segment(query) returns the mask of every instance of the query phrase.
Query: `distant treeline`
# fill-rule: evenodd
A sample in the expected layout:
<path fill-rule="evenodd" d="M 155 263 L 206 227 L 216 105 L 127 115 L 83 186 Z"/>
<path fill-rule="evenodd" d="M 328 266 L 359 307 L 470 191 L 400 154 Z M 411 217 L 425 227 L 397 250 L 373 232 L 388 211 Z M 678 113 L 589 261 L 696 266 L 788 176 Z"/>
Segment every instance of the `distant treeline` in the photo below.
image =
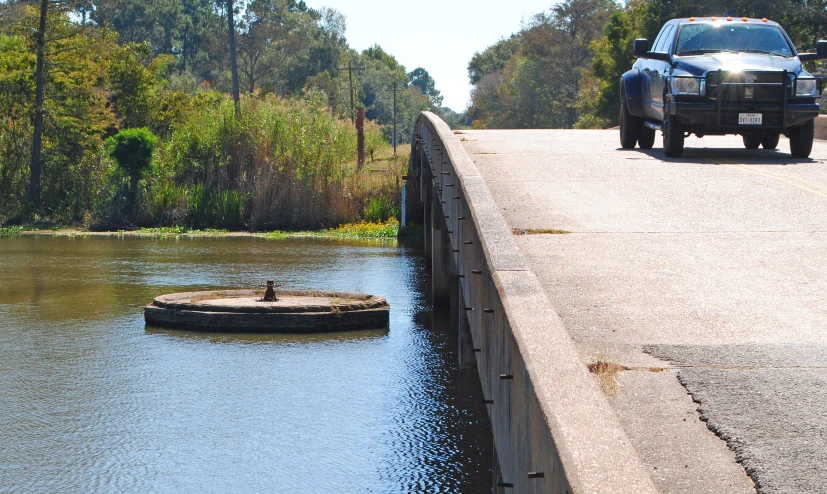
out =
<path fill-rule="evenodd" d="M 817 40 L 827 36 L 827 2 L 804 0 L 704 0 L 700 2 L 687 0 L 632 0 L 620 5 L 610 0 L 564 0 L 549 11 L 533 16 L 520 31 L 476 54 L 467 67 L 472 88 L 472 104 L 467 111 L 467 118 L 477 128 L 601 128 L 617 125 L 619 108 L 619 78 L 633 63 L 632 45 L 635 38 L 642 37 L 653 40 L 666 20 L 679 17 L 726 15 L 773 19 L 782 24 L 800 50 L 813 50 Z"/>
<path fill-rule="evenodd" d="M 369 143 L 378 148 L 376 139 L 390 141 L 393 119 L 393 86 L 397 83 L 397 118 L 400 142 L 409 140 L 415 114 L 425 109 L 452 116 L 453 112 L 441 108 L 442 97 L 425 68 L 409 71 L 377 44 L 360 53 L 347 46 L 344 15 L 327 7 L 317 10 L 294 0 L 13 0 L 0 3 L 0 223 L 44 220 L 109 225 L 195 223 L 205 226 L 264 228 L 299 228 L 329 226 L 363 218 L 365 209 L 380 191 L 354 169 L 356 137 L 350 122 L 351 102 L 348 67 L 353 66 L 354 104 L 365 107 L 370 124 Z M 103 142 L 123 129 L 146 127 L 159 138 L 152 167 L 144 171 L 137 189 L 126 194 L 127 178 L 111 159 Z M 231 87 L 227 5 L 233 5 L 241 104 L 240 116 L 226 113 Z M 123 202 L 127 195 L 141 198 L 139 205 Z"/>

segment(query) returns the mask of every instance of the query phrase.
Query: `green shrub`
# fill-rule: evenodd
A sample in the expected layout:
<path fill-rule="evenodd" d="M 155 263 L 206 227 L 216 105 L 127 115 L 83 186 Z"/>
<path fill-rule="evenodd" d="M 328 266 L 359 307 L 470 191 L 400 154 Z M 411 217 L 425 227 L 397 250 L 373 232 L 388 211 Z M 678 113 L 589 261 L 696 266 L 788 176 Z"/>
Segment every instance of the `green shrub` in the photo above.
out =
<path fill-rule="evenodd" d="M 9 227 L 0 227 L 0 237 L 5 237 L 18 236 L 23 232 L 23 227 L 17 226 L 13 226 Z"/>
<path fill-rule="evenodd" d="M 363 212 L 364 219 L 369 222 L 383 222 L 397 215 L 396 205 L 394 199 L 385 194 L 369 198 Z"/>
<path fill-rule="evenodd" d="M 105 143 L 110 155 L 122 170 L 126 171 L 130 177 L 130 195 L 134 206 L 137 197 L 137 189 L 139 176 L 142 172 L 150 167 L 154 151 L 158 141 L 157 137 L 146 128 L 137 128 L 133 129 L 123 129 L 114 136 L 107 139 Z"/>

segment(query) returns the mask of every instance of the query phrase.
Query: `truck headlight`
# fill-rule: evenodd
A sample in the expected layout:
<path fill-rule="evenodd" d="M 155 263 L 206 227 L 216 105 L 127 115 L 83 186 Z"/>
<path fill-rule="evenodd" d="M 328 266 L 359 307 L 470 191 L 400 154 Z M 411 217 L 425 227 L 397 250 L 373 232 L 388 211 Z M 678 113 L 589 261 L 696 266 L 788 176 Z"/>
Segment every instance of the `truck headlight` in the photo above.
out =
<path fill-rule="evenodd" d="M 804 78 L 797 78 L 796 81 L 796 96 L 815 96 L 817 92 L 817 83 L 816 79 Z"/>
<path fill-rule="evenodd" d="M 702 79 L 696 77 L 674 76 L 671 79 L 671 86 L 672 94 L 699 95 L 701 91 Z"/>

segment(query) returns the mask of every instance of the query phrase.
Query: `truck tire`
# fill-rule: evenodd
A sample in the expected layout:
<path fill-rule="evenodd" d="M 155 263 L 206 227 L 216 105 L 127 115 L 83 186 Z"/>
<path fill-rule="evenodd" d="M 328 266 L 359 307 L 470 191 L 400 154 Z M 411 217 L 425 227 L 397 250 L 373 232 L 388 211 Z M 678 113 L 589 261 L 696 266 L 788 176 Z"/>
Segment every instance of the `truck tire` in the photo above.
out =
<path fill-rule="evenodd" d="M 641 125 L 638 138 L 638 142 L 640 149 L 650 149 L 653 147 L 656 137 L 656 131 L 644 125 Z"/>
<path fill-rule="evenodd" d="M 746 149 L 752 149 L 750 150 L 757 149 L 761 144 L 764 137 L 760 134 L 744 134 L 742 137 L 744 145 Z"/>
<path fill-rule="evenodd" d="M 808 158 L 812 149 L 814 137 L 814 120 L 810 120 L 802 125 L 789 128 L 787 133 L 789 138 L 791 154 L 797 158 Z"/>
<path fill-rule="evenodd" d="M 762 139 L 761 144 L 763 148 L 769 150 L 773 150 L 777 148 L 780 136 L 780 133 L 769 133 Z"/>
<path fill-rule="evenodd" d="M 620 116 L 620 141 L 622 149 L 633 149 L 635 146 L 639 136 L 639 131 L 641 126 L 641 122 L 640 118 L 630 114 L 627 105 L 625 95 L 621 95 Z"/>
<path fill-rule="evenodd" d="M 663 122 L 663 144 L 664 154 L 668 157 L 676 158 L 682 155 L 684 147 L 684 127 L 676 118 L 671 118 Z"/>

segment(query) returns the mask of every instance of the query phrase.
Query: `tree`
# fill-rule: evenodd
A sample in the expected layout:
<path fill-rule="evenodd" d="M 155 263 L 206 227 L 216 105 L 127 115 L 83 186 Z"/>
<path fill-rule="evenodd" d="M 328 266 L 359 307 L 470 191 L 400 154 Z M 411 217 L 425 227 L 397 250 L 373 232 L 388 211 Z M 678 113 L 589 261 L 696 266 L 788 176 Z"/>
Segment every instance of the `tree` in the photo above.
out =
<path fill-rule="evenodd" d="M 253 0 L 247 7 L 243 19 L 244 32 L 239 37 L 239 47 L 241 63 L 241 71 L 245 77 L 248 91 L 252 93 L 257 83 L 263 78 L 273 75 L 295 59 L 303 58 L 307 53 L 309 45 L 308 38 L 316 27 L 315 21 L 318 17 L 317 13 L 304 7 L 300 8 L 293 2 L 286 0 Z M 271 84 L 271 90 L 276 85 Z"/>
<path fill-rule="evenodd" d="M 106 140 L 106 145 L 110 155 L 116 162 L 118 166 L 130 175 L 130 196 L 133 207 L 137 206 L 137 195 L 138 181 L 141 173 L 150 167 L 154 151 L 158 141 L 157 137 L 146 128 L 123 129 L 115 135 Z"/>
<path fill-rule="evenodd" d="M 475 53 L 468 65 L 468 73 L 471 84 L 476 84 L 486 75 L 492 73 L 501 73 L 510 59 L 515 55 L 519 48 L 522 40 L 520 34 L 514 34 L 507 39 L 502 39 L 482 52 Z"/>
<path fill-rule="evenodd" d="M 28 202 L 34 206 L 40 203 L 41 167 L 43 121 L 44 89 L 45 79 L 44 75 L 46 32 L 49 0 L 40 0 L 39 25 L 35 35 L 36 58 L 35 79 L 35 100 L 32 148 L 30 167 L 30 179 L 28 195 Z"/>
<path fill-rule="evenodd" d="M 110 91 L 110 99 L 120 119 L 121 126 L 126 128 L 151 126 L 159 106 L 162 79 L 162 75 L 175 59 L 170 55 L 162 55 L 152 58 L 150 45 L 146 43 L 127 43 L 115 49 L 108 63 L 108 72 Z"/>
<path fill-rule="evenodd" d="M 232 95 L 236 114 L 238 114 L 240 110 L 240 101 L 237 62 L 236 49 L 236 35 L 234 19 L 234 11 L 233 0 L 226 0 L 227 10 L 229 49 L 231 69 Z"/>
<path fill-rule="evenodd" d="M 336 77 L 339 71 L 336 69 L 346 65 L 346 57 L 349 52 L 345 35 L 346 23 L 345 16 L 333 9 L 323 7 L 318 12 L 318 18 L 313 29 L 308 29 L 309 33 L 304 36 L 307 43 L 306 56 L 291 59 L 289 63 L 281 70 L 283 87 L 286 92 L 296 93 L 304 89 L 310 79 L 318 75 L 327 74 L 331 77 Z M 338 112 L 339 104 L 337 99 L 332 98 L 331 106 Z"/>
<path fill-rule="evenodd" d="M 29 41 L 25 36 L 0 34 L 0 157 L 0 211 L 9 214 L 18 209 L 27 193 L 29 177 L 27 172 L 30 164 L 31 142 L 31 110 L 34 100 L 34 82 L 31 76 L 37 61 L 35 55 L 30 49 Z M 7 17 L 0 15 L 3 21 L 9 22 Z"/>
<path fill-rule="evenodd" d="M 646 29 L 648 6 L 644 0 L 632 0 L 626 8 L 612 13 L 604 29 L 604 34 L 602 38 L 592 42 L 590 49 L 594 55 L 592 63 L 592 71 L 599 84 L 596 104 L 594 108 L 596 118 L 604 119 L 612 123 L 616 123 L 619 111 L 620 78 L 623 73 L 630 69 L 635 59 L 632 52 L 633 40 L 644 35 Z M 584 116 L 589 120 L 592 116 Z M 581 100 L 587 96 L 582 95 Z"/>
<path fill-rule="evenodd" d="M 8 214 L 20 214 L 25 203 L 40 211 L 80 216 L 93 199 L 91 192 L 101 180 L 92 170 L 96 165 L 90 157 L 99 147 L 102 135 L 114 124 L 113 114 L 107 103 L 105 67 L 107 58 L 114 46 L 114 37 L 106 31 L 71 19 L 67 12 L 71 4 L 51 2 L 46 5 L 46 21 L 41 23 L 41 4 L 34 6 L 21 3 L 0 5 L 0 135 L 0 192 Z M 42 65 L 38 71 L 38 54 Z M 26 185 L 19 187 L 23 177 Z"/>
<path fill-rule="evenodd" d="M 537 14 L 518 36 L 501 41 L 481 54 L 477 54 L 469 65 L 469 74 L 475 83 L 469 114 L 477 127 L 532 128 L 572 128 L 577 120 L 577 99 L 580 83 L 591 62 L 590 41 L 600 37 L 613 3 L 609 0 L 565 0 L 547 13 Z M 503 58 L 510 53 L 510 57 L 504 62 Z"/>
<path fill-rule="evenodd" d="M 409 83 L 414 86 L 419 88 L 429 99 L 434 109 L 439 109 L 442 105 L 443 98 L 440 91 L 436 89 L 436 85 L 434 80 L 424 68 L 419 67 L 407 74 Z"/>
<path fill-rule="evenodd" d="M 90 13 L 91 19 L 99 26 L 109 26 L 117 31 L 121 42 L 128 43 L 149 43 L 153 54 L 180 52 L 181 47 L 182 27 L 188 25 L 185 16 L 185 8 L 182 0 L 160 0 L 149 2 L 142 0 L 92 0 L 93 7 Z"/>
<path fill-rule="evenodd" d="M 30 205 L 36 208 L 40 205 L 42 180 L 45 118 L 52 100 L 62 102 L 55 106 L 67 111 L 60 117 L 67 117 L 66 123 L 74 117 L 84 118 L 77 113 L 90 110 L 89 105 L 78 104 L 84 101 L 94 105 L 93 100 L 100 100 L 99 96 L 88 93 L 99 81 L 95 80 L 96 74 L 88 72 L 89 66 L 95 62 L 78 57 L 88 54 L 88 24 L 78 25 L 73 22 L 68 15 L 75 4 L 61 0 L 41 0 L 39 4 L 37 28 L 31 31 L 36 60 L 34 74 L 34 97 L 32 141 L 29 169 L 30 173 L 27 199 Z M 76 68 L 87 64 L 86 70 Z M 89 127 L 94 127 L 94 122 L 90 122 Z M 47 95 L 47 85 L 51 87 Z M 72 72 L 76 77 L 69 77 Z M 79 122 L 75 121 L 71 125 L 75 125 Z"/>

